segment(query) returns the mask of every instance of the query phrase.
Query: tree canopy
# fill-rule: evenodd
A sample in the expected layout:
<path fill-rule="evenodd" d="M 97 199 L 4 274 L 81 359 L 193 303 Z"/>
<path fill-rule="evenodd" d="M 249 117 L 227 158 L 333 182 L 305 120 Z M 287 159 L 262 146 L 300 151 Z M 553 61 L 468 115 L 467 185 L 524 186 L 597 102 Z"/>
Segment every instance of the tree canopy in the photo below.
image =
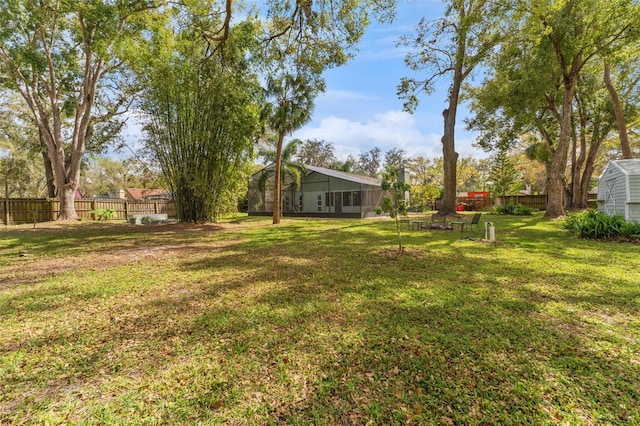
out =
<path fill-rule="evenodd" d="M 412 51 L 406 55 L 405 62 L 412 72 L 421 74 L 403 78 L 398 87 L 398 95 L 405 100 L 404 109 L 413 112 L 419 103 L 419 95 L 432 93 L 436 82 L 442 78 L 449 78 L 449 85 L 446 106 L 442 113 L 444 121 L 442 141 L 444 165 L 444 189 L 441 213 L 445 215 L 455 213 L 456 191 L 456 164 L 458 157 L 455 146 L 455 129 L 459 102 L 463 84 L 479 64 L 485 60 L 503 36 L 504 30 L 500 22 L 508 12 L 508 4 L 491 0 L 447 0 L 444 16 L 434 21 L 423 19 L 416 25 L 414 33 L 401 38 L 401 44 L 412 47 Z"/>
<path fill-rule="evenodd" d="M 187 31 L 178 38 L 170 60 L 163 65 L 158 64 L 155 72 L 151 74 L 141 107 L 146 113 L 147 145 L 157 158 L 176 201 L 179 220 L 193 222 L 216 221 L 219 215 L 236 207 L 238 199 L 237 189 L 244 181 L 245 164 L 251 160 L 253 145 L 260 131 L 260 110 L 262 103 L 262 91 L 257 77 L 247 60 L 245 53 L 246 46 L 254 41 L 253 27 L 250 22 L 231 27 L 224 50 L 209 56 L 209 47 L 197 34 Z"/>
<path fill-rule="evenodd" d="M 629 0 L 602 2 L 595 0 L 557 2 L 545 0 L 531 2 L 515 1 L 509 25 L 516 30 L 502 42 L 499 53 L 492 57 L 486 79 L 473 95 L 476 103 L 473 109 L 477 114 L 471 124 L 484 132 L 479 142 L 485 146 L 511 146 L 525 133 L 533 134 L 539 146 L 543 146 L 546 154 L 548 202 L 546 216 L 557 217 L 564 213 L 566 182 L 573 180 L 573 192 L 580 199 L 584 190 L 578 186 L 578 166 L 588 159 L 587 134 L 596 153 L 602 133 L 609 133 L 600 115 L 596 115 L 593 101 L 603 95 L 594 95 L 598 87 L 603 88 L 603 83 L 591 84 L 594 67 L 602 69 L 602 63 L 610 54 L 636 39 L 634 23 L 638 13 L 638 5 Z M 566 179 L 566 169 L 571 158 L 572 178 Z M 582 180 L 588 183 L 590 174 L 588 164 Z"/>
<path fill-rule="evenodd" d="M 94 139 L 96 126 L 109 121 L 126 111 L 131 104 L 136 85 L 125 62 L 126 56 L 144 42 L 143 29 L 149 30 L 147 18 L 154 8 L 153 4 L 138 1 L 126 3 L 85 0 L 27 2 L 19 0 L 10 0 L 0 3 L 0 20 L 4 24 L 0 28 L 0 85 L 20 94 L 29 109 L 53 168 L 58 195 L 61 202 L 60 219 L 70 220 L 77 219 L 74 204 L 75 194 L 79 184 L 82 159 L 90 142 Z"/>

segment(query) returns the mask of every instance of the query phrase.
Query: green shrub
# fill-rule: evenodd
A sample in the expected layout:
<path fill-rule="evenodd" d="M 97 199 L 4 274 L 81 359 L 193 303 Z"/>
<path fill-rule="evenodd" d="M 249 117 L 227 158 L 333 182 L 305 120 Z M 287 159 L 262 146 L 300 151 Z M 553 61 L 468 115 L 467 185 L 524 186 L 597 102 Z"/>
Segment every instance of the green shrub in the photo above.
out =
<path fill-rule="evenodd" d="M 596 239 L 618 237 L 640 237 L 640 223 L 636 222 L 627 222 L 622 215 L 609 216 L 594 209 L 591 209 L 586 211 L 577 213 L 570 214 L 564 221 L 563 226 L 573 234 L 581 238 L 592 238 Z"/>
<path fill-rule="evenodd" d="M 151 224 L 156 222 L 156 220 L 149 216 L 143 216 L 140 220 L 142 224 Z"/>
<path fill-rule="evenodd" d="M 501 214 L 511 215 L 526 216 L 532 215 L 532 209 L 528 207 L 522 205 L 518 203 L 509 202 L 503 205 L 500 205 L 495 208 L 496 213 Z"/>
<path fill-rule="evenodd" d="M 113 210 L 109 209 L 96 209 L 94 210 L 90 210 L 89 213 L 93 213 L 97 216 L 97 220 L 109 220 L 116 216 L 117 212 Z"/>

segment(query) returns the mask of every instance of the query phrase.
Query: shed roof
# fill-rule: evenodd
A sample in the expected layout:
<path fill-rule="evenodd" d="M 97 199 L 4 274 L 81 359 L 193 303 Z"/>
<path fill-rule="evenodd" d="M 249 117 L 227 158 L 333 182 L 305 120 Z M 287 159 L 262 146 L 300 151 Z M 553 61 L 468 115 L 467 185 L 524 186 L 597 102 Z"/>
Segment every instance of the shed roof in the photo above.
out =
<path fill-rule="evenodd" d="M 612 165 L 619 168 L 624 174 L 629 175 L 640 175 L 640 159 L 626 159 L 622 160 L 614 160 L 610 162 L 607 168 Z"/>

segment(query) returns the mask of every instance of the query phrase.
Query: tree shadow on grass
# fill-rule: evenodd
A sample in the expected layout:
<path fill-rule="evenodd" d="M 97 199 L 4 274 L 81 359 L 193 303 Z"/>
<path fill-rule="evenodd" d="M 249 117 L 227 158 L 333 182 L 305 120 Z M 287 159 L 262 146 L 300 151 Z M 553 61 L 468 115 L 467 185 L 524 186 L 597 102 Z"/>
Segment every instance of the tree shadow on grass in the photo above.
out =
<path fill-rule="evenodd" d="M 256 241 L 235 240 L 221 249 L 208 252 L 205 246 L 177 264 L 185 275 L 185 282 L 162 281 L 137 297 L 106 301 L 107 309 L 88 316 L 82 326 L 54 327 L 25 341 L 4 341 L 2 355 L 15 358 L 4 385 L 8 396 L 28 382 L 31 395 L 38 395 L 38 403 L 18 405 L 18 419 L 38 406 L 59 410 L 79 392 L 84 395 L 83 410 L 108 410 L 114 423 L 155 414 L 161 423 L 238 422 L 275 423 L 361 424 L 440 423 L 616 423 L 631 415 L 638 401 L 638 368 L 631 354 L 618 356 L 598 347 L 610 337 L 606 330 L 568 322 L 567 318 L 580 322 L 576 314 L 556 315 L 551 308 L 559 303 L 616 313 L 637 314 L 632 301 L 639 297 L 630 278 L 618 280 L 608 293 L 579 291 L 581 272 L 538 271 L 534 266 L 489 263 L 481 256 L 482 248 L 447 242 L 447 252 L 430 248 L 413 256 L 384 257 L 378 249 L 389 245 L 377 227 L 369 231 L 363 226 L 355 236 L 346 230 L 327 232 L 286 229 L 260 236 Z M 42 354 L 26 377 L 18 358 L 30 354 Z M 536 285 L 554 276 L 553 290 L 539 290 Z M 99 395 L 105 391 L 113 394 L 106 403 Z M 0 409 L 0 421 L 13 418 Z M 61 325 L 73 317 L 69 314 L 60 318 Z M 46 376 L 36 373 L 48 366 Z M 1 398 L 4 407 L 11 402 Z"/>
<path fill-rule="evenodd" d="M 580 411 L 580 403 L 563 394 L 575 392 L 574 387 L 585 389 L 583 382 L 598 379 L 592 386 L 586 386 L 583 403 L 609 421 L 615 421 L 629 414 L 629 410 L 617 410 L 610 395 L 605 397 L 606 405 L 602 407 L 596 392 L 620 374 L 638 373 L 631 361 L 613 367 L 606 364 L 606 356 L 584 352 L 579 357 L 573 356 L 586 345 L 571 332 L 540 313 L 543 303 L 558 302 L 528 289 L 508 287 L 503 290 L 499 281 L 478 282 L 462 279 L 455 283 L 434 282 L 430 284 L 424 276 L 413 280 L 437 287 L 441 293 L 432 303 L 425 297 L 406 308 L 398 298 L 399 288 L 406 294 L 421 294 L 403 281 L 396 280 L 399 271 L 428 272 L 423 263 L 414 264 L 410 258 L 399 258 L 392 267 L 386 265 L 347 283 L 335 276 L 315 285 L 301 285 L 299 280 L 314 266 L 307 263 L 293 268 L 270 262 L 268 267 L 283 274 L 269 272 L 265 279 L 280 279 L 284 285 L 256 300 L 275 311 L 296 306 L 313 306 L 334 300 L 343 300 L 355 295 L 366 302 L 334 325 L 345 330 L 346 335 L 356 334 L 361 337 L 357 359 L 347 355 L 354 349 L 351 339 L 341 351 L 339 339 L 333 342 L 334 348 L 348 362 L 342 363 L 329 356 L 323 369 L 329 377 L 315 385 L 322 391 L 304 405 L 272 407 L 271 413 L 289 421 L 304 415 L 333 416 L 333 420 L 340 422 L 356 417 L 386 422 L 399 421 L 406 413 L 377 388 L 375 377 L 388 379 L 395 367 L 410 373 L 394 391 L 404 393 L 408 389 L 424 389 L 408 398 L 416 406 L 429 407 L 430 415 L 412 413 L 416 419 L 423 418 L 437 421 L 441 416 L 463 422 L 520 420 L 524 422 L 550 422 L 555 416 L 574 415 Z M 387 346 L 390 341 L 414 340 L 419 330 L 428 331 L 423 340 L 440 361 L 434 368 L 442 383 L 424 384 L 423 367 L 399 368 L 396 348 Z M 612 292 L 604 295 L 562 296 L 561 300 L 580 305 L 586 304 L 609 310 L 626 310 L 637 293 L 624 295 Z M 493 274 L 495 265 L 466 260 L 466 265 L 478 275 Z M 581 365 L 580 358 L 595 366 L 590 372 L 572 373 L 558 367 L 572 364 Z M 298 329 L 315 317 L 307 309 L 289 319 Z M 629 403 L 636 401 L 633 379 L 620 386 Z M 345 270 L 340 252 L 324 266 L 328 270 Z M 505 264 L 501 269 L 504 276 L 527 276 L 528 272 Z M 554 388 L 565 405 L 555 405 L 544 396 L 547 388 Z M 487 410 L 489 414 L 468 416 L 469 407 Z M 497 362 L 507 363 L 517 374 L 510 372 L 505 376 Z M 579 281 L 580 273 L 566 274 L 562 282 Z M 445 264 L 450 257 L 441 255 L 440 259 L 432 259 L 433 264 Z M 386 353 L 392 353 L 394 358 L 380 364 Z M 433 392 L 441 394 L 439 402 L 433 403 Z M 559 387 L 552 380 L 564 380 L 568 383 Z M 331 313 L 315 316 L 327 321 Z M 423 377 L 416 383 L 410 382 L 410 377 Z M 250 268 L 265 267 L 261 261 Z M 253 256 L 249 254 L 242 262 L 249 262 Z M 358 392 L 363 388 L 368 389 L 365 396 Z M 360 399 L 370 405 L 354 404 Z M 330 288 L 334 298 L 326 297 Z M 358 259 L 358 267 L 367 264 Z M 632 283 L 622 281 L 620 285 L 627 286 Z M 350 258 L 359 258 L 351 251 Z M 473 366 L 473 375 L 466 370 Z"/>

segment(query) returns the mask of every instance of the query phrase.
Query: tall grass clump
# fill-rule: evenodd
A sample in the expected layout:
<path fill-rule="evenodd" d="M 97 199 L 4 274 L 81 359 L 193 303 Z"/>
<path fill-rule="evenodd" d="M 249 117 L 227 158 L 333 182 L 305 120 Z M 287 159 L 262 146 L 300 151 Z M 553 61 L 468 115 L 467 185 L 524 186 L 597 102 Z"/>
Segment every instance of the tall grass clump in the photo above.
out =
<path fill-rule="evenodd" d="M 611 216 L 601 213 L 594 209 L 590 209 L 582 212 L 570 214 L 565 220 L 563 226 L 573 234 L 581 238 L 600 239 L 604 238 L 627 237 L 635 237 L 640 238 L 640 223 L 636 222 L 627 222 L 622 215 L 617 215 Z"/>

